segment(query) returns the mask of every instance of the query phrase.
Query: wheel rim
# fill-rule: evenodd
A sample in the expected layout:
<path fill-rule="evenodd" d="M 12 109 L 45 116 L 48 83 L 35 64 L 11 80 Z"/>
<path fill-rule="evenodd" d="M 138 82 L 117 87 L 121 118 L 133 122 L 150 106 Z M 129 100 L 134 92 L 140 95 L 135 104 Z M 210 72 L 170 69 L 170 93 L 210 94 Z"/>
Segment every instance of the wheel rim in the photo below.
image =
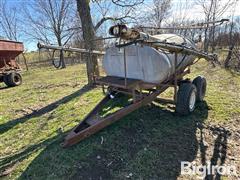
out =
<path fill-rule="evenodd" d="M 190 111 L 193 111 L 195 106 L 196 100 L 196 92 L 194 91 L 193 90 L 190 97 L 189 106 Z"/>
<path fill-rule="evenodd" d="M 17 83 L 21 80 L 20 79 L 16 74 L 14 77 L 14 82 Z"/>

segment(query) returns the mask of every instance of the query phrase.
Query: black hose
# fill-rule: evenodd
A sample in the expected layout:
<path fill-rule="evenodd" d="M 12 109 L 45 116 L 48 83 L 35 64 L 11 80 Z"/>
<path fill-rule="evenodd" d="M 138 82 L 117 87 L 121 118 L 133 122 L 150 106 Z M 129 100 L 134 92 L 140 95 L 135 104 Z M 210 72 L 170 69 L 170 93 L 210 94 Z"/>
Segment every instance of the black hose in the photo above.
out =
<path fill-rule="evenodd" d="M 120 48 L 128 46 L 134 44 L 141 42 L 143 40 L 136 40 L 134 41 L 122 44 L 117 44 L 116 47 Z"/>
<path fill-rule="evenodd" d="M 185 54 L 180 62 L 176 67 L 176 71 L 184 61 L 186 59 L 187 55 L 188 54 Z"/>
<path fill-rule="evenodd" d="M 62 60 L 63 61 L 64 60 L 60 58 L 59 61 L 59 62 L 57 65 L 54 59 L 55 50 L 53 50 L 52 57 L 51 56 L 52 60 L 52 65 L 57 69 L 58 69 L 62 68 L 63 64 Z"/>

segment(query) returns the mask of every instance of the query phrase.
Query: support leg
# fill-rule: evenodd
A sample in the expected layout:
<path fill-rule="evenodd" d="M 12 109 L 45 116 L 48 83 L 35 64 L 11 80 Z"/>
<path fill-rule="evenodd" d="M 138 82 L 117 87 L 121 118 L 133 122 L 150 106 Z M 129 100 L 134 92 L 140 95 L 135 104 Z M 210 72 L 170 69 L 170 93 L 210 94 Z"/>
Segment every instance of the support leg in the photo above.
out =
<path fill-rule="evenodd" d="M 176 104 L 177 100 L 177 86 L 178 88 L 177 83 L 177 53 L 175 53 L 174 69 L 174 101 Z"/>

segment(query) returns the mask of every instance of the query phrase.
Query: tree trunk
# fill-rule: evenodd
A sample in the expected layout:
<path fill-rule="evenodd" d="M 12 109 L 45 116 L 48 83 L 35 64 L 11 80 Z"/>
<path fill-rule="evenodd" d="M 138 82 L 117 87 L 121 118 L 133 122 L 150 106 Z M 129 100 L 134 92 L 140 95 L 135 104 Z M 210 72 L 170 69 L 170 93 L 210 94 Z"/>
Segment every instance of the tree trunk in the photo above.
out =
<path fill-rule="evenodd" d="M 204 51 L 207 52 L 208 52 L 209 44 L 209 39 L 208 34 L 209 36 L 208 32 L 208 28 L 207 28 L 206 27 L 204 34 L 205 37 L 204 42 Z M 208 24 L 207 26 L 208 27 Z"/>
<path fill-rule="evenodd" d="M 61 69 L 67 68 L 66 67 L 64 57 L 64 53 L 61 49 L 60 51 L 60 57 Z"/>
<path fill-rule="evenodd" d="M 217 1 L 213 1 L 213 13 L 212 17 L 213 15 L 212 19 L 214 23 L 213 22 L 213 26 L 211 30 L 211 42 L 212 40 L 211 45 L 212 53 L 214 53 L 215 49 L 215 32 L 216 34 L 215 22 L 214 22 L 216 19 L 216 15 L 217 5 Z"/>
<path fill-rule="evenodd" d="M 234 45 L 231 45 L 229 49 L 229 51 L 227 57 L 224 62 L 224 66 L 225 68 L 229 68 L 229 64 L 233 54 Z"/>
<path fill-rule="evenodd" d="M 61 49 L 60 52 L 59 59 L 60 57 L 59 61 L 60 65 L 59 63 L 60 67 L 58 68 L 64 69 L 62 68 L 66 68 L 64 57 L 64 53 Z M 59 46 L 62 46 L 61 36 L 59 34 L 57 37 L 57 41 Z"/>
<path fill-rule="evenodd" d="M 225 68 L 229 68 L 229 64 L 232 57 L 235 44 L 233 37 L 233 31 L 234 23 L 232 22 L 230 26 L 229 39 L 230 40 L 229 45 L 229 51 L 227 57 L 224 62 L 224 66 Z"/>
<path fill-rule="evenodd" d="M 211 52 L 214 53 L 215 51 L 215 46 L 216 48 L 215 41 L 215 35 L 216 31 L 214 25 L 216 24 L 214 23 L 213 25 L 211 35 L 212 36 L 211 40 L 212 38 L 211 42 L 212 40 L 211 45 Z"/>
<path fill-rule="evenodd" d="M 29 70 L 26 58 L 23 52 L 22 54 L 25 66 L 27 71 Z"/>
<path fill-rule="evenodd" d="M 204 33 L 205 37 L 204 44 L 204 51 L 207 52 L 208 52 L 209 46 L 210 37 L 210 33 L 209 24 L 207 24 L 207 28 L 206 28 Z M 208 23 L 211 19 L 211 14 L 213 6 L 213 4 L 214 0 L 211 0 L 209 10 L 207 14 L 206 15 L 206 22 Z"/>
<path fill-rule="evenodd" d="M 97 49 L 96 48 L 96 46 L 93 40 L 95 39 L 95 33 L 94 28 L 90 11 L 90 7 L 89 5 L 90 1 L 88 0 L 77 0 L 77 8 L 81 21 L 82 24 L 83 38 L 85 42 L 85 48 L 91 50 Z M 91 86 L 94 82 L 94 76 L 96 75 L 98 76 L 99 74 L 98 65 L 96 56 L 94 56 L 89 53 L 89 54 L 87 57 L 87 63 L 86 61 L 87 69 L 88 82 Z"/>

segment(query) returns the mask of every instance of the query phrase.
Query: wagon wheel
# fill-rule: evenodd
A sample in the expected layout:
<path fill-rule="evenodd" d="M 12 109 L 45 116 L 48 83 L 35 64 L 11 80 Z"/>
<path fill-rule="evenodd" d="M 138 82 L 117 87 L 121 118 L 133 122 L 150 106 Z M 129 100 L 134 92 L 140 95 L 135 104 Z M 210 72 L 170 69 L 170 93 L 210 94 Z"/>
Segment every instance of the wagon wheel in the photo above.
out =
<path fill-rule="evenodd" d="M 194 111 L 197 98 L 197 89 L 195 85 L 191 83 L 182 83 L 181 85 L 180 83 L 179 89 L 177 93 L 177 99 L 176 108 L 176 112 L 181 115 L 187 115 Z"/>
<path fill-rule="evenodd" d="M 203 101 L 204 97 L 205 97 L 207 85 L 206 78 L 202 76 L 198 76 L 193 80 L 193 84 L 196 86 L 197 90 L 197 101 Z"/>
<path fill-rule="evenodd" d="M 18 73 L 13 72 L 9 74 L 4 77 L 4 82 L 8 87 L 12 87 L 21 85 L 22 83 L 22 78 L 20 74 Z"/>

